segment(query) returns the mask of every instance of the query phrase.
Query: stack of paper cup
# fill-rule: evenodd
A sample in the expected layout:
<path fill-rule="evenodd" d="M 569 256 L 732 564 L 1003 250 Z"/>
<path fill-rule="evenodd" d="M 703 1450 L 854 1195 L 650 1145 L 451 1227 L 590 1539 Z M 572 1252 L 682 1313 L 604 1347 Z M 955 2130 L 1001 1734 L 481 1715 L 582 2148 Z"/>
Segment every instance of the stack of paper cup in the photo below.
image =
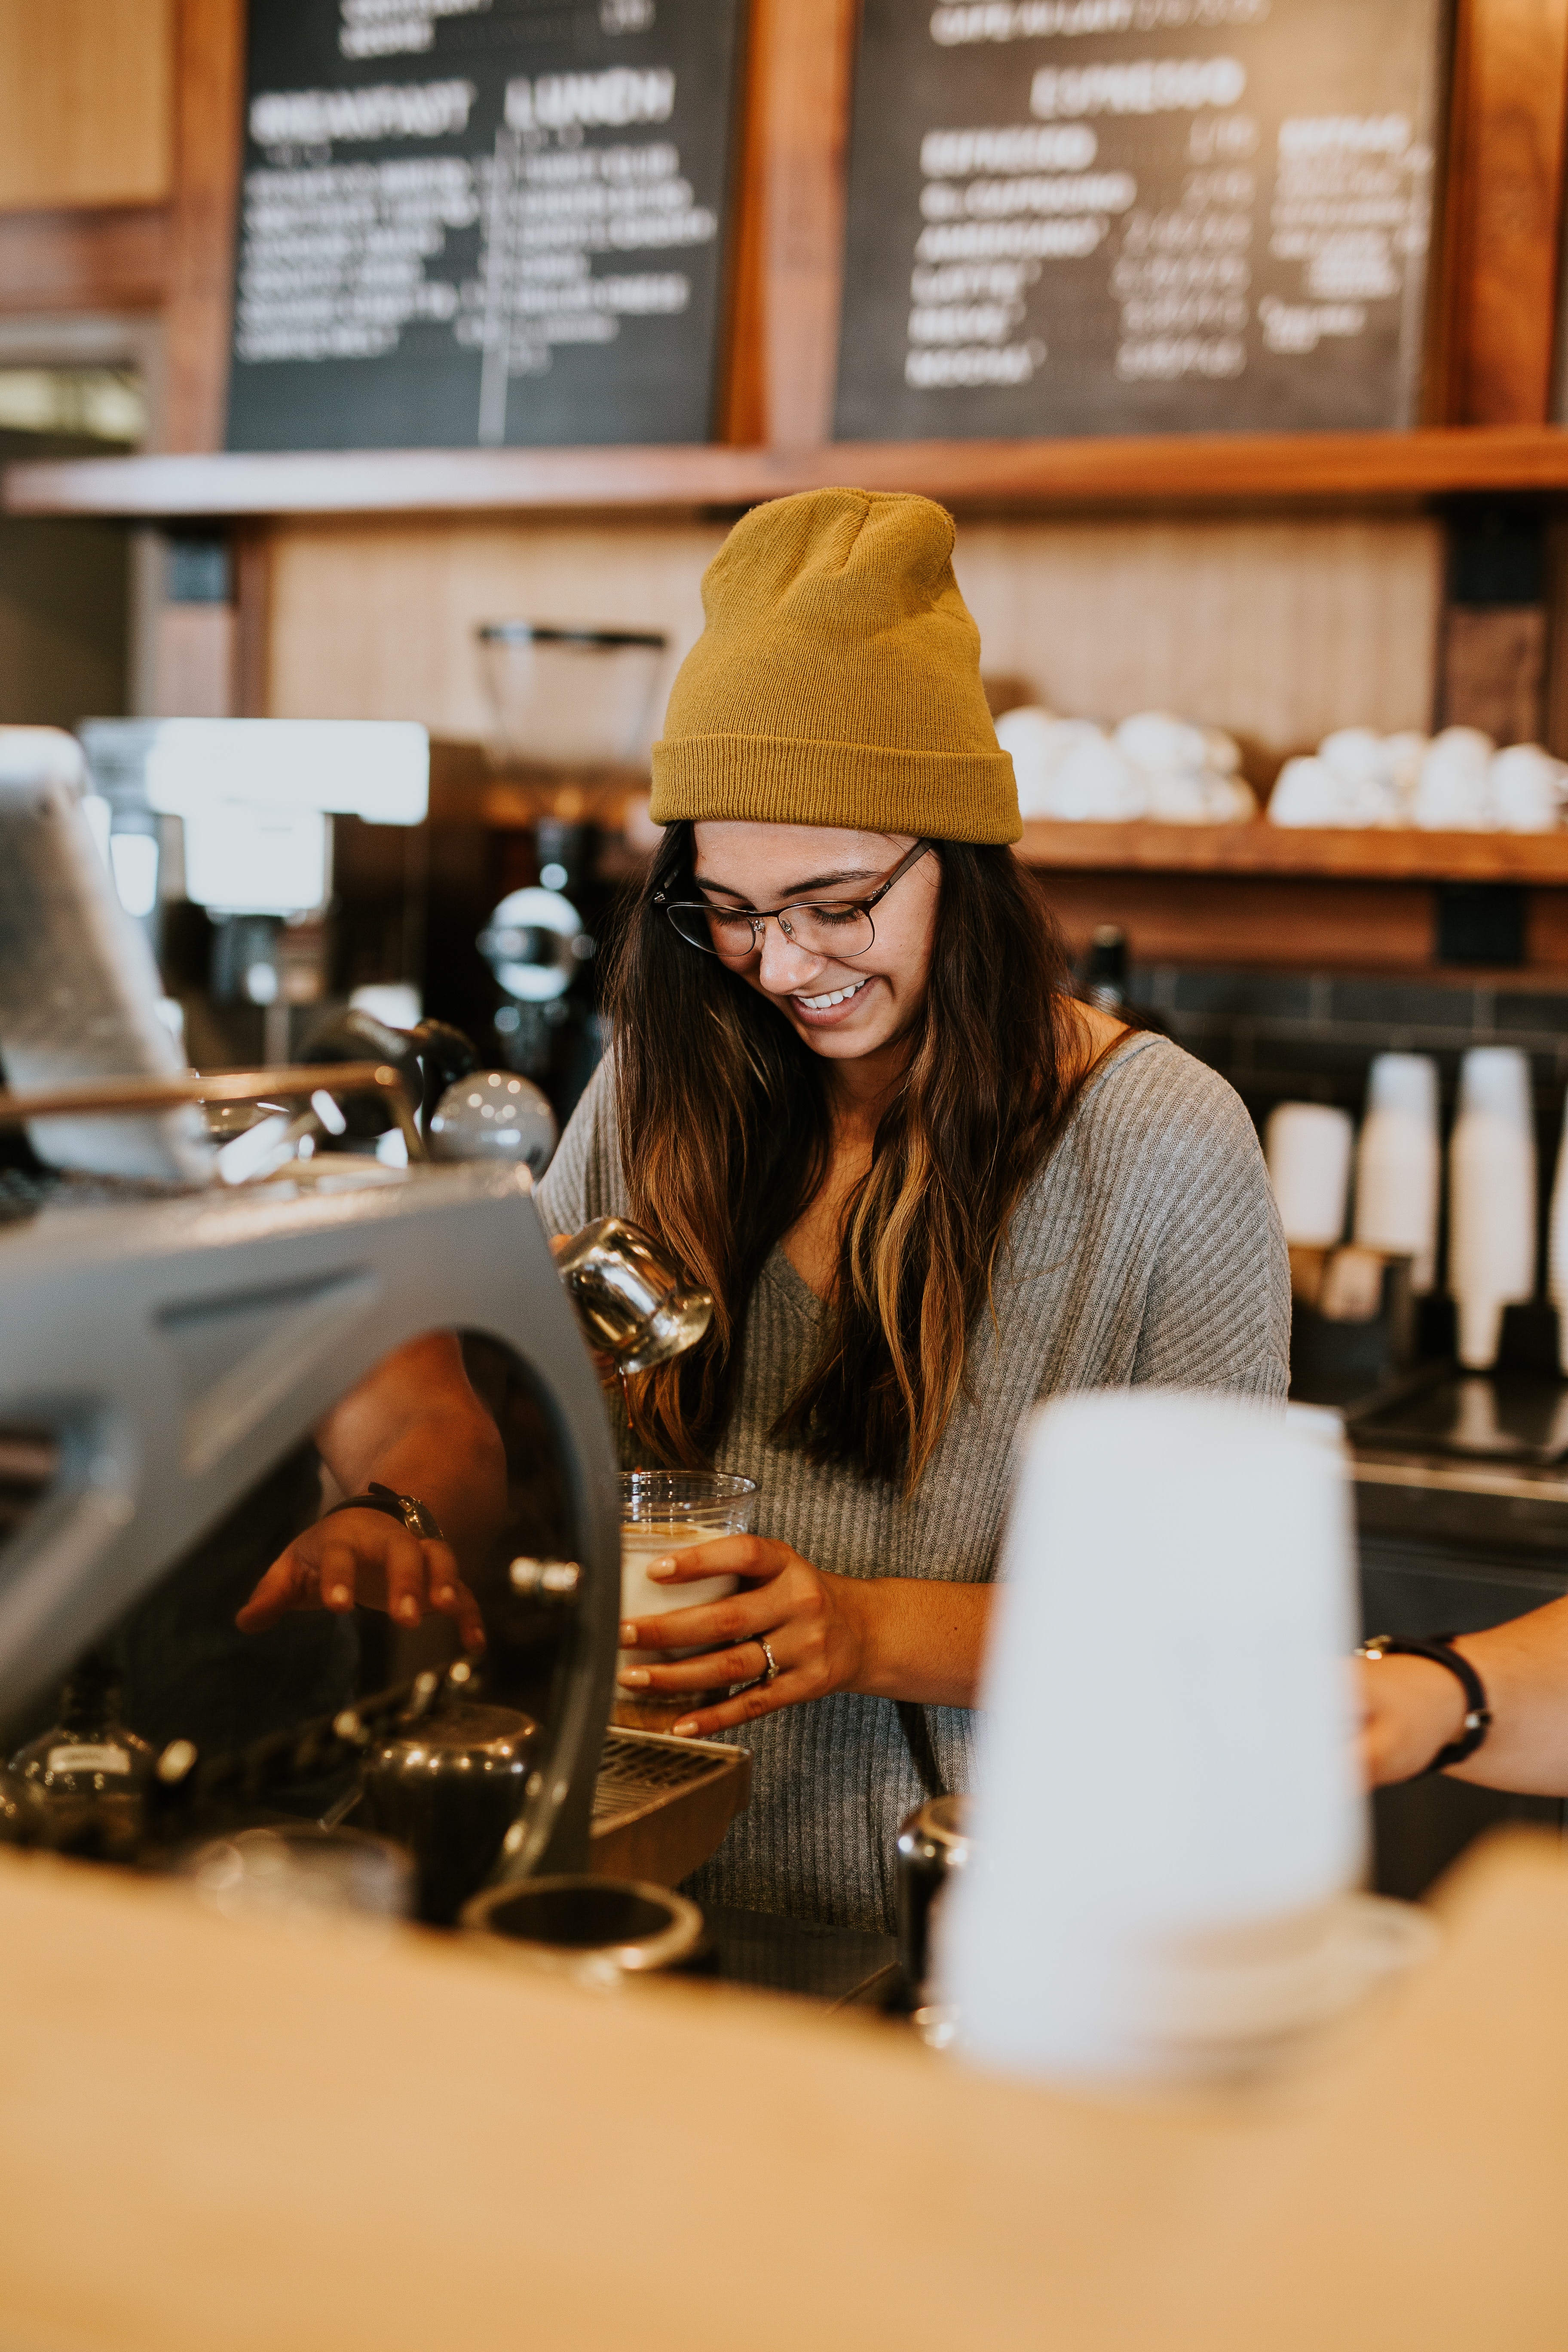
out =
<path fill-rule="evenodd" d="M 1148 1390 L 1063 1398 L 1037 1413 L 1026 1444 L 984 1680 L 982 1748 L 971 1863 L 952 1891 L 939 1934 L 939 1987 L 955 2010 L 957 2046 L 975 2062 L 1026 2074 L 1109 2079 L 1229 2072 L 1317 2020 L 1331 2007 L 1335 1923 L 1363 1856 L 1363 1809 L 1353 1766 L 1352 1542 L 1342 1434 L 1334 1416 Z"/>
<path fill-rule="evenodd" d="M 1550 1208 L 1548 1234 L 1548 1294 L 1559 1315 L 1559 1365 L 1568 1375 L 1568 1108 L 1566 1108 Z"/>
<path fill-rule="evenodd" d="M 1269 1115 L 1265 1132 L 1266 1161 L 1288 1243 L 1305 1246 L 1333 1247 L 1343 1236 L 1354 1129 L 1345 1111 L 1310 1103 L 1282 1103 Z"/>
<path fill-rule="evenodd" d="M 1449 1150 L 1449 1288 L 1458 1308 L 1459 1361 L 1468 1369 L 1486 1369 L 1497 1360 L 1504 1306 L 1533 1297 L 1536 1267 L 1536 1160 L 1528 1060 L 1513 1048 L 1488 1047 L 1467 1052 L 1461 1066 L 1458 1111 Z"/>
<path fill-rule="evenodd" d="M 1358 1244 L 1390 1255 L 1408 1255 L 1414 1261 L 1412 1286 L 1418 1294 L 1430 1291 L 1434 1285 L 1441 1171 L 1436 1064 L 1427 1055 L 1387 1052 L 1373 1058 L 1369 1074 L 1367 1107 L 1357 1148 L 1353 1236 Z"/>

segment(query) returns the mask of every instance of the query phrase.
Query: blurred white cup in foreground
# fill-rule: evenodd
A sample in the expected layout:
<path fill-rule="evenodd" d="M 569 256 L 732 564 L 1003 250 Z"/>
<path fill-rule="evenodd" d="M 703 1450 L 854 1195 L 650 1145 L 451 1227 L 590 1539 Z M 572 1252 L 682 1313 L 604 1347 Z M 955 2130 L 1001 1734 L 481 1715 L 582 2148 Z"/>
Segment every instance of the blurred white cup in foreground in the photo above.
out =
<path fill-rule="evenodd" d="M 957 2047 L 977 2063 L 1029 2075 L 1099 2079 L 1225 2074 L 1343 2005 L 1343 1894 L 1360 1873 L 1365 1832 L 1353 1751 L 1352 1537 L 1342 1434 L 1334 1416 L 1224 1398 L 1137 1389 L 1058 1399 L 1036 1414 L 1026 1440 L 986 1669 L 971 1864 L 953 1888 L 939 1930 L 939 1987 L 955 2009 Z"/>
<path fill-rule="evenodd" d="M 1308 1103 L 1281 1103 L 1269 1114 L 1263 1139 L 1268 1169 L 1288 1244 L 1325 1248 L 1338 1244 L 1344 1232 L 1354 1128 L 1347 1113 L 1332 1107 Z"/>

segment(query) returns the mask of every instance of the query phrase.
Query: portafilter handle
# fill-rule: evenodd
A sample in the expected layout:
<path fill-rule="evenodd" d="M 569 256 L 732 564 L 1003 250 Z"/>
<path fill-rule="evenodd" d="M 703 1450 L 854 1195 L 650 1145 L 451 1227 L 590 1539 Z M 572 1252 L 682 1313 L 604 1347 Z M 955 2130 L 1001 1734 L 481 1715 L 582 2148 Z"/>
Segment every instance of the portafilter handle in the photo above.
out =
<path fill-rule="evenodd" d="M 568 1290 L 587 1343 L 622 1373 L 637 1373 L 686 1351 L 704 1335 L 711 1318 L 714 1305 L 710 1292 L 686 1285 L 682 1272 L 642 1229 L 621 1218 L 606 1215 L 584 1227 L 556 1258 L 557 1270 Z"/>

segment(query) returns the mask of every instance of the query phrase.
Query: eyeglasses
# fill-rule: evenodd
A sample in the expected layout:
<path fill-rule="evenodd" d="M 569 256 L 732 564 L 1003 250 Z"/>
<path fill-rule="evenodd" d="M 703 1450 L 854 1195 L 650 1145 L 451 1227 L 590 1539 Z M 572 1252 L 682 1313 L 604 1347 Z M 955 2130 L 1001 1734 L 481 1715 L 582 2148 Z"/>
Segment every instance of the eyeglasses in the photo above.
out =
<path fill-rule="evenodd" d="M 791 944 L 808 953 L 839 961 L 864 954 L 875 944 L 873 909 L 910 868 L 934 845 L 929 841 L 919 841 L 870 896 L 858 899 L 794 904 L 773 909 L 731 909 L 704 900 L 670 902 L 663 892 L 655 893 L 654 903 L 663 907 L 679 936 L 690 945 L 731 963 L 744 963 L 760 948 L 764 923 L 773 919 Z"/>

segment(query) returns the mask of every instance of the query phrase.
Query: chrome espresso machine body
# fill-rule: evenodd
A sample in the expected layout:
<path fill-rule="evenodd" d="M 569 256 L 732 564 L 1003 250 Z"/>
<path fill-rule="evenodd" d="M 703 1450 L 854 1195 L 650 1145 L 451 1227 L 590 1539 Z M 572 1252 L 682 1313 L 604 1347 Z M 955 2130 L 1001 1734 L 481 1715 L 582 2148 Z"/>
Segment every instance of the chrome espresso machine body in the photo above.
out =
<path fill-rule="evenodd" d="M 389 1169 L 343 1157 L 271 1182 L 153 1198 L 105 1200 L 103 1186 L 71 1189 L 0 1226 L 0 1484 L 6 1436 L 48 1467 L 0 1544 L 0 1722 L 9 1747 L 19 1725 L 47 1719 L 58 1684 L 86 1651 L 139 1620 L 220 1527 L 243 1532 L 279 1469 L 309 1447 L 311 1429 L 390 1352 L 429 1331 L 455 1329 L 525 1405 L 508 1479 L 549 1475 L 561 1559 L 551 1573 L 518 1552 L 531 1528 L 515 1515 L 471 1580 L 486 1625 L 481 1696 L 496 1706 L 525 1708 L 539 1727 L 524 1794 L 492 1877 L 582 1869 L 612 1692 L 620 1591 L 616 1480 L 603 1394 L 538 1218 L 525 1171 L 479 1164 Z M 224 1669 L 210 1643 L 190 1651 L 184 1687 L 192 1709 L 209 1705 Z M 306 1721 L 311 1706 L 279 1678 L 273 1750 Z M 180 1728 L 179 1692 L 160 1736 Z"/>
<path fill-rule="evenodd" d="M 531 1193 L 555 1132 L 548 1106 L 521 1077 L 475 1070 L 468 1041 L 428 1023 L 409 1035 L 345 1015 L 300 1066 L 190 1072 L 165 1021 L 148 940 L 127 914 L 83 809 L 80 749 L 55 730 L 0 730 L 0 1841 L 159 1868 L 250 1833 L 343 1886 L 414 1869 L 419 1916 L 450 1925 L 480 1886 L 583 1871 L 678 1878 L 710 1852 L 745 1794 L 736 1751 L 607 1729 L 619 1617 L 618 1488 L 595 1352 L 633 1369 L 693 1343 L 711 1309 L 637 1233 L 604 1219 L 554 1259 Z M 444 1497 L 483 1632 L 436 1607 L 394 1622 L 373 1545 L 352 1608 L 321 1608 L 310 1530 L 394 1462 L 417 1493 L 420 1465 Z M 373 1505 L 430 1534 L 418 1511 L 386 1490 Z"/>

